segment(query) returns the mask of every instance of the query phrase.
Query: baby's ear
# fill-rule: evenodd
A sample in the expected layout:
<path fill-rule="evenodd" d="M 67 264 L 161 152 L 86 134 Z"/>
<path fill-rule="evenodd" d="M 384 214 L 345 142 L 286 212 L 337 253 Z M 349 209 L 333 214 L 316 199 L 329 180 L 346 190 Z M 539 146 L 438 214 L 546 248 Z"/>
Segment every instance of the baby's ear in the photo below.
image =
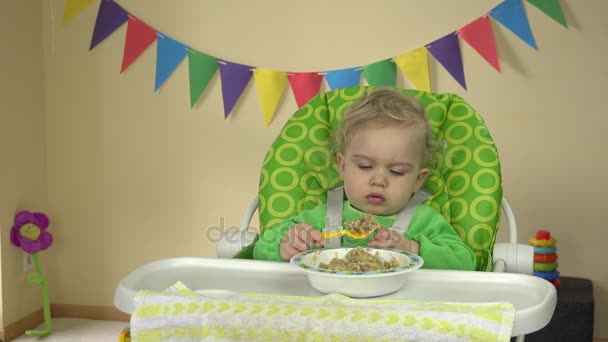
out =
<path fill-rule="evenodd" d="M 344 156 L 340 153 L 338 153 L 336 157 L 337 167 L 339 174 L 339 176 L 342 180 L 344 177 L 344 169 L 345 163 Z"/>
<path fill-rule="evenodd" d="M 429 174 L 429 169 L 427 168 L 422 168 L 418 174 L 416 181 L 415 191 L 417 191 L 421 188 Z"/>

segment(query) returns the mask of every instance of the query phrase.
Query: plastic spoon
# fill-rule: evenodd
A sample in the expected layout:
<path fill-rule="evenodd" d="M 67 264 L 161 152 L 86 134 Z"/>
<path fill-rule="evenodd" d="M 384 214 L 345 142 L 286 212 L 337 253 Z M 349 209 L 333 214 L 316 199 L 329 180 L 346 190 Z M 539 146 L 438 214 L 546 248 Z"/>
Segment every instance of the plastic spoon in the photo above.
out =
<path fill-rule="evenodd" d="M 375 229 L 367 233 L 356 233 L 349 230 L 341 229 L 343 230 L 335 231 L 322 231 L 321 233 L 324 238 L 329 239 L 340 236 L 345 235 L 346 235 L 352 238 L 359 239 L 367 238 L 369 235 L 375 231 Z"/>

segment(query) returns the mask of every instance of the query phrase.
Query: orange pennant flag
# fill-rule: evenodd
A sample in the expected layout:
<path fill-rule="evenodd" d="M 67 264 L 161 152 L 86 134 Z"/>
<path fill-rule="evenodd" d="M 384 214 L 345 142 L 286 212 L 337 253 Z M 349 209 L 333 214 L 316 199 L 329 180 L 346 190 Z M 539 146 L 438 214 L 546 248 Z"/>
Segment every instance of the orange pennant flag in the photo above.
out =
<path fill-rule="evenodd" d="M 282 71 L 277 71 L 261 69 L 254 69 L 253 72 L 257 90 L 266 126 L 270 124 L 275 113 L 276 108 L 284 90 L 288 82 L 287 77 Z"/>
<path fill-rule="evenodd" d="M 459 36 L 471 46 L 489 63 L 499 72 L 501 71 L 494 37 L 489 17 L 488 15 L 485 15 L 470 23 L 462 28 L 457 32 Z"/>
<path fill-rule="evenodd" d="M 64 11 L 62 19 L 62 24 L 64 24 L 70 20 L 79 13 L 91 4 L 94 0 L 67 0 L 67 1 L 64 7 Z"/>
<path fill-rule="evenodd" d="M 393 58 L 396 64 L 405 75 L 413 84 L 419 90 L 430 92 L 431 90 L 428 57 L 428 52 L 425 47 L 420 47 Z"/>

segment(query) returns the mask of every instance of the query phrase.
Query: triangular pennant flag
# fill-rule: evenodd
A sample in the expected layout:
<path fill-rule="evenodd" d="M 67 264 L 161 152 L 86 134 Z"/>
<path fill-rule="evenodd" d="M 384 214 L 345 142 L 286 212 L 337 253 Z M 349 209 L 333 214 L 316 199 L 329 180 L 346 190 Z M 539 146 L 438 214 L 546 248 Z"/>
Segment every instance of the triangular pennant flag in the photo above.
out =
<path fill-rule="evenodd" d="M 193 107 L 215 73 L 218 69 L 218 63 L 217 59 L 200 52 L 194 50 L 188 49 L 189 57 L 188 59 L 189 63 L 190 98 L 191 103 L 191 107 Z"/>
<path fill-rule="evenodd" d="M 370 86 L 383 86 L 396 87 L 396 65 L 392 60 L 388 59 L 382 61 L 367 65 L 363 71 L 363 75 Z"/>
<path fill-rule="evenodd" d="M 157 47 L 156 75 L 155 82 L 155 90 L 156 92 L 182 61 L 188 53 L 188 48 L 184 44 L 158 33 L 157 34 L 158 38 Z"/>
<path fill-rule="evenodd" d="M 495 41 L 490 21 L 488 16 L 485 15 L 461 28 L 458 32 L 459 36 L 464 40 L 472 47 L 489 63 L 498 71 L 500 72 L 500 66 L 497 53 Z"/>
<path fill-rule="evenodd" d="M 492 17 L 519 37 L 521 39 L 536 50 L 538 49 L 529 24 L 528 19 L 523 6 L 522 0 L 504 0 L 503 2 L 489 12 Z"/>
<path fill-rule="evenodd" d="M 288 81 L 283 71 L 277 71 L 260 69 L 256 69 L 253 71 L 258 95 L 260 102 L 265 123 L 268 126 L 274 115 L 279 101 L 283 93 Z"/>
<path fill-rule="evenodd" d="M 298 108 L 300 108 L 305 105 L 308 101 L 318 94 L 323 80 L 323 75 L 316 72 L 312 72 L 310 73 L 292 73 L 288 74 L 288 79 L 296 101 Z"/>
<path fill-rule="evenodd" d="M 128 20 L 128 12 L 126 11 L 119 5 L 112 0 L 101 0 L 99 9 L 90 46 L 90 51 L 101 42 L 104 40 L 117 29 Z"/>
<path fill-rule="evenodd" d="M 94 1 L 92 0 L 67 0 L 64 9 L 62 20 L 62 24 L 64 24 L 70 20 L 87 7 Z"/>
<path fill-rule="evenodd" d="M 139 20 L 129 15 L 125 41 L 122 64 L 121 69 L 121 73 L 129 67 L 143 52 L 150 45 L 157 39 L 157 34 L 156 30 Z"/>
<path fill-rule="evenodd" d="M 429 51 L 443 66 L 462 87 L 466 90 L 466 84 L 465 80 L 461 53 L 457 33 L 453 32 L 425 46 Z"/>
<path fill-rule="evenodd" d="M 540 9 L 542 11 L 550 17 L 565 27 L 568 27 L 566 22 L 563 14 L 562 9 L 558 1 L 559 0 L 528 0 L 528 2 Z"/>
<path fill-rule="evenodd" d="M 418 90 L 430 92 L 431 91 L 428 59 L 428 50 L 424 47 L 420 47 L 393 58 L 395 62 L 400 69 Z"/>
<path fill-rule="evenodd" d="M 361 68 L 350 68 L 331 71 L 327 72 L 325 77 L 331 90 L 342 88 L 346 88 L 360 85 Z"/>
<path fill-rule="evenodd" d="M 219 66 L 222 88 L 225 118 L 227 118 L 247 85 L 252 76 L 252 72 L 250 66 L 222 61 Z"/>

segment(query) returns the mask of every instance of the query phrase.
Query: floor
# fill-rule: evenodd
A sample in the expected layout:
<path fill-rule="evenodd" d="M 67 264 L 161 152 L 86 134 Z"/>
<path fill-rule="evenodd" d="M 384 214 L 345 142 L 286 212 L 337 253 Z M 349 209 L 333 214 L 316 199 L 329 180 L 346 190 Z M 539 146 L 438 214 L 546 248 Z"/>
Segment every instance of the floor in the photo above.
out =
<path fill-rule="evenodd" d="M 32 341 L 43 342 L 118 342 L 121 331 L 128 326 L 128 322 L 105 321 L 85 319 L 69 318 L 52 318 L 52 333 L 44 338 L 40 338 L 23 335 L 11 341 L 18 342 L 28 342 Z M 33 330 L 42 330 L 46 327 L 42 324 Z"/>

